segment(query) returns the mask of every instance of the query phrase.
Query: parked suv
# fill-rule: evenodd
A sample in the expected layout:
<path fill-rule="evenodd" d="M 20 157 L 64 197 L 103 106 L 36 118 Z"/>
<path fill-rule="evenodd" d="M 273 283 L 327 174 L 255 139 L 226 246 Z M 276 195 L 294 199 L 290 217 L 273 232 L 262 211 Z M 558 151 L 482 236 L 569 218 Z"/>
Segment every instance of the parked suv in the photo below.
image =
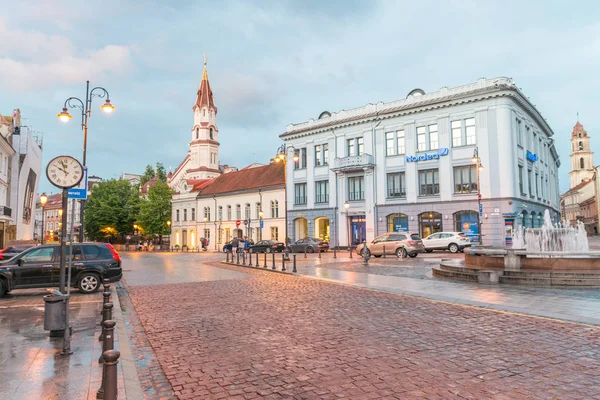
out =
<path fill-rule="evenodd" d="M 463 249 L 472 245 L 469 239 L 463 232 L 438 232 L 429 236 L 423 240 L 423 244 L 427 252 L 431 252 L 434 250 L 448 250 L 452 253 L 465 250 Z"/>
<path fill-rule="evenodd" d="M 14 289 L 49 287 L 58 287 L 60 282 L 60 245 L 45 245 L 31 248 L 6 261 L 0 262 L 0 297 Z M 105 243 L 78 243 L 73 245 L 71 280 L 70 285 L 78 288 L 81 293 L 93 293 L 99 289 L 104 278 L 108 278 L 112 282 L 118 281 L 122 278 L 121 258 L 112 245 Z M 67 245 L 66 252 L 67 264 L 69 255 L 69 248 Z"/>
<path fill-rule="evenodd" d="M 408 256 L 413 258 L 425 250 L 419 234 L 415 233 L 401 232 L 393 232 L 380 235 L 371 242 L 366 244 L 368 254 L 372 255 L 375 257 L 381 257 L 384 253 L 384 247 L 386 255 L 395 255 L 398 257 L 406 258 Z M 363 244 L 357 246 L 356 251 L 357 255 L 362 255 L 364 246 Z"/>

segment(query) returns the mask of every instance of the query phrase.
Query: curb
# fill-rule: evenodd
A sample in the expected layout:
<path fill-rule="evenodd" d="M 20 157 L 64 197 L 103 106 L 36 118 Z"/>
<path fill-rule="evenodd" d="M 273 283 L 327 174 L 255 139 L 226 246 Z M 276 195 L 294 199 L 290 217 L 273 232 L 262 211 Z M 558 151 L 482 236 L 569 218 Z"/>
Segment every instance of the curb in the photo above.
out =
<path fill-rule="evenodd" d="M 120 355 L 119 361 L 122 369 L 126 398 L 131 399 L 143 399 L 144 395 L 136 368 L 135 360 L 127 333 L 123 315 L 119 298 L 115 285 L 111 285 L 111 300 L 114 304 L 113 313 L 113 318 L 116 322 L 116 326 Z"/>
<path fill-rule="evenodd" d="M 297 273 L 293 273 L 290 268 L 290 270 L 283 271 L 275 269 L 275 270 L 271 269 L 271 267 L 263 268 L 265 267 L 258 267 L 252 266 L 233 263 L 223 262 L 225 261 L 219 261 L 218 263 L 223 265 L 239 267 L 244 268 L 261 271 L 265 271 L 282 274 L 286 275 L 297 276 L 301 276 Z"/>

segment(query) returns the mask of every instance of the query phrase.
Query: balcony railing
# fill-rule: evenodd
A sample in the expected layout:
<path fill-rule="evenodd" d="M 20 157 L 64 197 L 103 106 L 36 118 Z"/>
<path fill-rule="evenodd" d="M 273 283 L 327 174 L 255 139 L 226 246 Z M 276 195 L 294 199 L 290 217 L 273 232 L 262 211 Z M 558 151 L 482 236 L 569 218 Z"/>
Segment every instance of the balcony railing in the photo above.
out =
<path fill-rule="evenodd" d="M 335 158 L 333 167 L 331 171 L 344 171 L 349 172 L 362 170 L 369 169 L 373 169 L 375 164 L 373 156 L 369 154 L 363 154 L 359 156 L 350 156 L 342 158 Z"/>
<path fill-rule="evenodd" d="M 364 191 L 360 191 L 362 192 L 350 192 L 348 193 L 348 197 L 350 201 L 355 201 L 364 200 Z"/>
<path fill-rule="evenodd" d="M 326 193 L 325 195 L 317 195 L 315 199 L 315 203 L 328 203 L 329 199 L 329 197 Z"/>
<path fill-rule="evenodd" d="M 405 191 L 401 191 L 398 189 L 391 189 L 389 190 L 388 191 L 388 198 L 395 198 L 406 197 L 406 195 Z"/>
<path fill-rule="evenodd" d="M 295 205 L 302 205 L 307 203 L 307 197 L 295 197 Z"/>

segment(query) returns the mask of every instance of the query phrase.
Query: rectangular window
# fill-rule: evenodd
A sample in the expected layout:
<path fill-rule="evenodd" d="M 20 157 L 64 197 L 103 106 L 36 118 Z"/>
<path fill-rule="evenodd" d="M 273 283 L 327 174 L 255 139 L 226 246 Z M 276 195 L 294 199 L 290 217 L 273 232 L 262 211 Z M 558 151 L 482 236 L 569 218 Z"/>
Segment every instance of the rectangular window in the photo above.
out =
<path fill-rule="evenodd" d="M 323 144 L 323 165 L 328 165 L 328 144 Z"/>
<path fill-rule="evenodd" d="M 295 200 L 294 204 L 299 205 L 306 204 L 307 200 L 306 195 L 306 183 L 301 183 L 299 184 L 295 184 Z"/>
<path fill-rule="evenodd" d="M 419 152 L 426 151 L 426 128 L 424 127 L 417 127 L 417 151 Z"/>
<path fill-rule="evenodd" d="M 217 238 L 218 240 L 217 244 L 221 244 L 223 243 L 222 238 L 223 240 L 223 229 L 221 228 L 218 229 L 218 234 Z"/>
<path fill-rule="evenodd" d="M 477 191 L 477 172 L 476 165 L 472 165 L 468 166 L 460 166 L 454 168 L 454 187 L 455 185 L 454 193 L 469 193 Z"/>
<path fill-rule="evenodd" d="M 227 220 L 232 220 L 232 207 L 228 205 L 227 208 Z"/>
<path fill-rule="evenodd" d="M 354 156 L 355 154 L 355 148 L 354 139 L 348 139 L 347 142 L 347 156 Z"/>
<path fill-rule="evenodd" d="M 315 166 L 319 166 L 322 165 L 322 156 L 321 145 L 316 145 L 315 148 Z"/>
<path fill-rule="evenodd" d="M 395 155 L 395 153 L 394 132 L 387 132 L 386 135 L 386 155 L 389 156 Z"/>
<path fill-rule="evenodd" d="M 518 166 L 518 172 L 519 184 L 520 194 L 524 194 L 523 185 L 523 168 L 522 166 Z"/>
<path fill-rule="evenodd" d="M 278 241 L 278 227 L 271 227 L 271 240 Z"/>
<path fill-rule="evenodd" d="M 357 141 L 357 155 L 359 156 L 363 154 L 364 154 L 364 141 L 362 137 L 356 139 Z"/>
<path fill-rule="evenodd" d="M 245 206 L 245 220 L 249 220 L 251 217 L 251 207 L 249 203 L 248 202 Z"/>
<path fill-rule="evenodd" d="M 536 194 L 539 198 L 540 196 L 539 186 L 538 182 L 539 178 L 539 174 L 537 173 L 536 172 L 535 177 Z"/>
<path fill-rule="evenodd" d="M 528 168 L 528 187 L 529 193 L 532 197 L 533 196 L 532 185 L 532 179 L 533 181 L 532 174 L 532 170 L 529 170 Z"/>
<path fill-rule="evenodd" d="M 187 209 L 184 209 L 183 212 L 183 221 L 187 221 Z"/>
<path fill-rule="evenodd" d="M 315 203 L 328 203 L 329 199 L 329 181 L 317 181 L 319 182 L 315 182 L 315 192 L 316 196 L 315 199 Z"/>
<path fill-rule="evenodd" d="M 517 144 L 522 147 L 522 124 L 520 120 L 518 119 L 516 120 L 517 136 Z"/>
<path fill-rule="evenodd" d="M 218 211 L 218 220 L 221 221 L 222 221 L 223 217 L 223 207 L 221 206 L 219 206 Z"/>
<path fill-rule="evenodd" d="M 476 138 L 475 119 L 473 118 L 469 118 L 465 120 L 465 123 L 466 145 L 475 145 L 476 143 Z"/>
<path fill-rule="evenodd" d="M 192 208 L 191 211 L 191 220 L 194 221 L 195 221 L 196 216 L 195 215 L 195 208 Z"/>
<path fill-rule="evenodd" d="M 405 175 L 404 171 L 399 173 L 391 173 L 387 174 L 387 182 L 388 196 L 389 198 L 400 197 L 406 197 L 405 184 Z"/>
<path fill-rule="evenodd" d="M 400 154 L 405 154 L 405 134 L 404 130 L 400 130 L 396 132 L 397 136 L 397 154 L 402 155 Z"/>
<path fill-rule="evenodd" d="M 439 148 L 438 131 L 438 125 L 436 124 L 431 124 L 433 125 L 429 125 L 429 150 L 434 150 Z"/>
<path fill-rule="evenodd" d="M 307 167 L 307 150 L 306 148 L 302 148 L 301 150 L 300 148 L 300 160 L 301 164 L 300 168 L 303 169 Z"/>
<path fill-rule="evenodd" d="M 225 241 L 228 242 L 231 238 L 231 229 L 229 228 L 225 228 Z"/>
<path fill-rule="evenodd" d="M 205 227 L 204 232 L 204 238 L 208 240 L 210 240 L 210 229 L 206 229 Z"/>
<path fill-rule="evenodd" d="M 241 207 L 238 203 L 238 205 L 236 205 L 236 218 L 237 220 L 241 220 Z"/>
<path fill-rule="evenodd" d="M 353 201 L 364 200 L 364 177 L 360 176 L 361 177 L 348 177 L 348 200 Z"/>
<path fill-rule="evenodd" d="M 423 170 L 419 171 L 419 196 L 426 196 L 435 195 L 439 194 L 439 174 L 438 169 L 432 169 L 428 170 Z"/>
<path fill-rule="evenodd" d="M 452 141 L 453 147 L 458 147 L 463 146 L 462 137 L 462 121 L 452 121 L 451 124 L 452 137 Z"/>
<path fill-rule="evenodd" d="M 176 210 L 176 220 L 177 222 L 180 221 L 180 210 Z"/>

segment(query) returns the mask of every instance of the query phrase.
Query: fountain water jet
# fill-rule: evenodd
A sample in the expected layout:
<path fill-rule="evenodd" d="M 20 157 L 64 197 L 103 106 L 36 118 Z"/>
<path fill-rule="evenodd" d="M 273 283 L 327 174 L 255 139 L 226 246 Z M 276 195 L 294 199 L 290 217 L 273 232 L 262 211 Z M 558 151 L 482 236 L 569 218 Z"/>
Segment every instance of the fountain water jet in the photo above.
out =
<path fill-rule="evenodd" d="M 567 252 L 589 252 L 589 245 L 584 225 L 581 221 L 577 221 L 577 226 L 573 227 L 565 223 L 552 224 L 549 209 L 544 212 L 544 223 L 541 228 L 533 229 L 526 229 L 521 226 L 516 229 L 513 235 L 513 249 L 524 249 L 528 252 L 535 252 L 533 253 L 558 251 Z"/>

